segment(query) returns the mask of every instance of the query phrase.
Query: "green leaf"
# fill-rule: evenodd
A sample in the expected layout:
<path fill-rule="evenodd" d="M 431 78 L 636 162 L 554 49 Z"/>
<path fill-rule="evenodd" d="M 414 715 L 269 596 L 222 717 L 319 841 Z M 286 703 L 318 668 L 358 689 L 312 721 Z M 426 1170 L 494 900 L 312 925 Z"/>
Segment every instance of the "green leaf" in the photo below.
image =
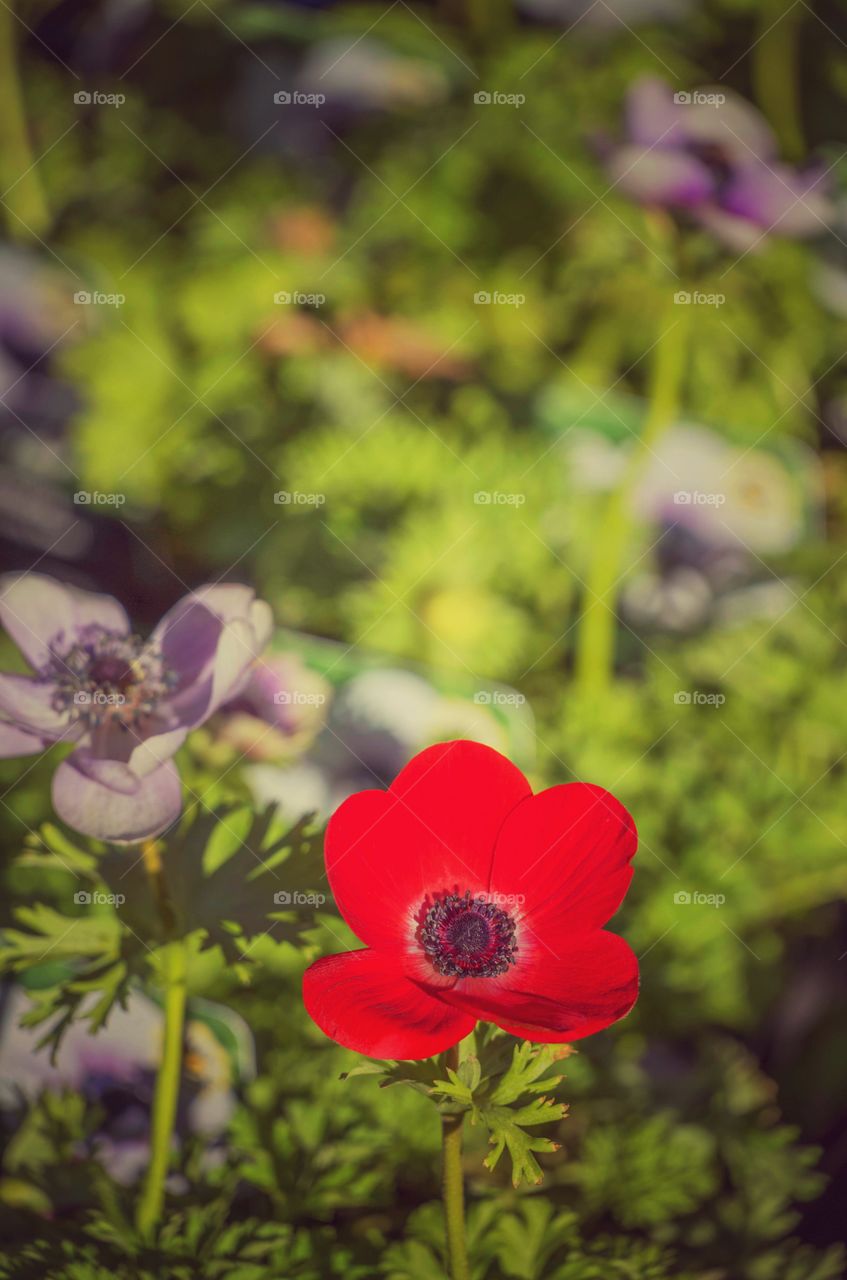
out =
<path fill-rule="evenodd" d="M 571 1045 L 547 1045 L 535 1046 L 528 1042 L 524 1042 L 515 1048 L 511 1065 L 491 1095 L 492 1102 L 499 1104 L 509 1104 L 525 1093 L 541 1092 L 555 1088 L 563 1079 L 562 1075 L 540 1079 L 550 1066 L 572 1055 L 575 1051 Z"/>
<path fill-rule="evenodd" d="M 538 1185 L 543 1179 L 542 1171 L 532 1152 L 555 1152 L 561 1145 L 549 1139 L 526 1133 L 525 1128 L 561 1119 L 567 1114 L 567 1106 L 542 1097 L 519 1109 L 497 1106 L 480 1108 L 480 1115 L 490 1132 L 490 1141 L 494 1149 L 484 1162 L 486 1168 L 493 1171 L 504 1150 L 508 1149 L 512 1164 L 512 1185 L 517 1188 L 523 1180 Z"/>
<path fill-rule="evenodd" d="M 4 930 L 0 950 L 0 968 L 17 972 L 37 966 L 47 959 L 57 960 L 102 958 L 108 956 L 117 957 L 120 938 L 120 928 L 115 915 L 101 915 L 69 917 L 42 903 L 15 908 L 15 918 L 23 927 Z"/>
<path fill-rule="evenodd" d="M 428 1095 L 443 1112 L 468 1112 L 472 1123 L 487 1126 L 493 1150 L 483 1163 L 492 1171 L 506 1149 L 511 1157 L 513 1186 L 518 1187 L 524 1181 L 536 1184 L 542 1180 L 542 1171 L 533 1153 L 558 1151 L 560 1143 L 525 1131 L 539 1125 L 560 1121 L 567 1113 L 567 1106 L 546 1095 L 561 1083 L 563 1075 L 546 1075 L 552 1065 L 575 1052 L 570 1045 L 533 1045 L 528 1042 L 516 1043 L 504 1035 L 485 1032 L 478 1038 L 480 1055 L 469 1054 L 456 1069 L 446 1066 L 446 1054 L 423 1062 L 368 1062 L 345 1074 L 382 1076 L 380 1088 L 402 1083 Z M 446 1078 L 438 1077 L 441 1068 Z"/>
<path fill-rule="evenodd" d="M 277 940 L 297 941 L 305 931 L 315 926 L 315 918 L 326 897 L 320 839 L 313 834 L 313 815 L 306 815 L 286 831 L 271 807 L 256 815 L 245 807 L 226 806 L 201 813 L 165 841 L 160 856 L 170 922 L 167 928 L 154 893 L 154 887 L 142 858 L 114 848 L 101 859 L 97 870 L 112 892 L 123 894 L 127 900 L 120 913 L 132 930 L 153 946 L 166 940 L 167 936 L 183 938 L 196 933 L 202 938 L 203 948 L 219 946 L 230 964 L 249 958 L 249 941 L 266 934 Z"/>

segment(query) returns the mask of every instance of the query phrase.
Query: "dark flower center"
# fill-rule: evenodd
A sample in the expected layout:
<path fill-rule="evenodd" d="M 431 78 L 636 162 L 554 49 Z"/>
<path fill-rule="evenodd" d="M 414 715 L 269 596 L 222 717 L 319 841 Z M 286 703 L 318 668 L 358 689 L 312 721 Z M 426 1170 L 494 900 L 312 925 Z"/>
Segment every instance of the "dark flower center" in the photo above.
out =
<path fill-rule="evenodd" d="M 725 148 L 721 146 L 719 142 L 697 142 L 689 145 L 689 151 L 708 167 L 720 191 L 732 178 L 734 170 L 731 159 Z"/>
<path fill-rule="evenodd" d="M 55 682 L 53 705 L 56 710 L 66 713 L 71 723 L 82 723 L 88 731 L 110 723 L 125 729 L 143 729 L 145 721 L 154 716 L 161 702 L 176 686 L 176 676 L 165 667 L 160 654 L 154 646 L 136 636 L 119 636 L 98 628 L 91 628 L 67 653 L 55 655 L 46 676 Z"/>
<path fill-rule="evenodd" d="M 480 896 L 473 899 L 467 890 L 464 895 L 449 894 L 438 897 L 424 915 L 419 934 L 421 946 L 437 970 L 444 975 L 454 977 L 490 977 L 505 973 L 516 961 L 515 922 L 509 913 Z"/>

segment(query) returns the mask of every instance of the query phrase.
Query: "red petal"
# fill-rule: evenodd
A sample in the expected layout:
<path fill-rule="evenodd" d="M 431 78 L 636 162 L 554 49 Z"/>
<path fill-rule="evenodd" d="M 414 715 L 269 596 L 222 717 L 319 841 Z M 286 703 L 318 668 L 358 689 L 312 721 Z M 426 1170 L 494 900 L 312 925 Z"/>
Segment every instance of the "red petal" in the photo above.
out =
<path fill-rule="evenodd" d="M 509 812 L 532 792 L 525 778 L 515 766 L 493 749 L 467 740 L 435 745 L 420 753 L 403 769 L 387 792 L 363 791 L 344 802 L 329 822 L 325 844 L 327 873 L 339 910 L 359 937 L 371 946 L 406 947 L 415 934 L 418 909 L 426 896 L 443 891 L 480 892 L 487 890 L 496 838 Z"/>
<path fill-rule="evenodd" d="M 528 957 L 501 977 L 490 979 L 464 979 L 451 988 L 443 988 L 440 997 L 478 1019 L 492 1021 L 511 1034 L 537 1042 L 566 1042 L 597 1032 L 627 1014 L 634 1004 L 638 993 L 638 966 L 636 957 L 622 937 L 599 931 L 572 938 L 557 947 L 557 955 L 548 954 L 543 947 L 534 947 Z"/>
<path fill-rule="evenodd" d="M 553 787 L 522 802 L 509 816 L 498 838 L 492 875 L 492 891 L 516 899 L 518 912 L 555 952 L 563 928 L 573 934 L 604 925 L 617 910 L 633 875 L 629 863 L 637 848 L 637 832 L 631 815 L 610 793 L 599 786 L 577 783 Z"/>
<path fill-rule="evenodd" d="M 304 974 L 303 993 L 305 1006 L 310 1016 L 327 1035 L 345 1047 L 378 1058 L 411 1059 L 426 1058 L 453 1046 L 470 1033 L 476 1023 L 473 1017 L 446 1004 L 403 976 L 402 957 L 363 949 L 317 960 Z"/>

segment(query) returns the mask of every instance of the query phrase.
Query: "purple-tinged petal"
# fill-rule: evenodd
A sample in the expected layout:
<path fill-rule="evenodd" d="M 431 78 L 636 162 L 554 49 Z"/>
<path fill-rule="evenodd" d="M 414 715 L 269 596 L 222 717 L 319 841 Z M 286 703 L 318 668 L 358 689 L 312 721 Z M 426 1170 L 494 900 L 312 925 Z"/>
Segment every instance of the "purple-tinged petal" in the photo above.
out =
<path fill-rule="evenodd" d="M 713 204 L 707 204 L 697 209 L 693 215 L 699 223 L 732 251 L 742 254 L 761 250 L 767 242 L 767 235 L 758 225 L 746 219 L 724 211 Z"/>
<path fill-rule="evenodd" d="M 608 170 L 613 186 L 643 204 L 695 208 L 712 196 L 714 188 L 713 178 L 705 164 L 681 151 L 669 151 L 633 146 L 625 146 L 617 149 L 610 159 Z"/>
<path fill-rule="evenodd" d="M 256 599 L 252 589 L 239 584 L 215 584 L 199 588 L 196 594 L 204 604 L 219 616 L 223 622 L 228 623 L 240 619 L 246 620 L 256 633 L 258 643 L 264 647 L 270 637 L 272 626 L 272 613 L 266 602 Z"/>
<path fill-rule="evenodd" d="M 61 655 L 72 647 L 83 629 L 89 626 L 96 626 L 119 635 L 129 634 L 129 624 L 125 611 L 111 596 L 94 593 L 60 583 L 49 577 L 37 574 L 5 575 L 0 584 L 0 621 L 34 669 L 41 670 L 50 661 L 54 647 Z"/>
<path fill-rule="evenodd" d="M 658 78 L 648 76 L 640 79 L 633 84 L 627 95 L 626 112 L 627 136 L 633 144 L 649 148 L 660 147 L 671 148 L 679 144 L 682 137 L 682 122 L 680 108 L 674 100 L 673 92 L 665 82 Z"/>
<path fill-rule="evenodd" d="M 267 603 L 255 599 L 253 591 L 247 587 L 227 584 L 202 587 L 176 604 L 155 630 L 153 639 L 159 643 L 166 666 L 177 673 L 180 687 L 167 706 L 182 725 L 196 726 L 224 702 L 238 694 L 249 677 L 251 665 L 267 644 L 272 628 L 272 614 Z"/>
<path fill-rule="evenodd" d="M 0 712 L 25 730 L 30 730 L 40 736 L 56 740 L 64 736 L 68 728 L 67 715 L 54 709 L 55 686 L 52 682 L 24 675 L 0 673 Z"/>
<path fill-rule="evenodd" d="M 48 744 L 40 737 L 5 721 L 0 720 L 0 758 L 12 758 L 20 756 L 35 754 L 45 749 Z"/>
<path fill-rule="evenodd" d="M 187 729 L 179 728 L 150 736 L 133 750 L 128 762 L 132 772 L 143 779 L 171 758 L 182 745 L 187 736 Z"/>
<path fill-rule="evenodd" d="M 144 776 L 157 764 L 169 759 L 182 744 L 188 731 L 181 726 L 175 725 L 173 717 L 164 715 L 158 710 L 154 715 L 132 724 L 126 724 L 116 718 L 108 719 L 90 731 L 85 743 L 91 756 L 97 760 L 118 762 L 127 765 L 140 776 Z"/>
<path fill-rule="evenodd" d="M 746 219 L 775 234 L 790 237 L 800 237 L 822 233 L 832 215 L 832 208 L 826 189 L 825 178 L 820 170 L 802 173 L 778 163 L 773 165 L 751 165 L 738 171 L 722 195 L 721 204 L 727 212 Z"/>
<path fill-rule="evenodd" d="M 249 622 L 235 619 L 223 628 L 214 667 L 209 707 L 206 712 L 206 716 L 242 691 L 249 678 L 253 663 L 260 655 L 261 651 L 256 642 L 255 634 Z"/>
<path fill-rule="evenodd" d="M 181 788 L 178 772 L 170 759 L 141 778 L 123 763 L 94 759 L 86 750 L 78 750 L 61 763 L 53 778 L 52 798 L 57 814 L 68 825 L 88 836 L 117 843 L 134 842 L 157 836 L 177 819 L 181 810 Z"/>
<path fill-rule="evenodd" d="M 213 664 L 221 629 L 220 618 L 196 597 L 189 594 L 166 613 L 153 632 L 151 642 L 159 646 L 165 666 L 178 677 L 180 692 L 204 679 Z"/>
<path fill-rule="evenodd" d="M 776 140 L 770 128 L 758 110 L 739 95 L 718 86 L 701 88 L 691 95 L 692 101 L 680 107 L 680 118 L 685 137 L 689 144 L 707 149 L 713 148 L 731 164 L 743 165 L 772 159 L 777 153 Z"/>
<path fill-rule="evenodd" d="M 246 682 L 237 697 L 221 709 L 228 714 L 245 713 L 251 717 L 256 717 L 292 735 L 300 730 L 305 722 L 314 718 L 315 707 L 320 707 L 326 702 L 328 686 L 322 677 L 307 667 L 296 655 L 289 653 L 269 655 L 251 665 Z"/>

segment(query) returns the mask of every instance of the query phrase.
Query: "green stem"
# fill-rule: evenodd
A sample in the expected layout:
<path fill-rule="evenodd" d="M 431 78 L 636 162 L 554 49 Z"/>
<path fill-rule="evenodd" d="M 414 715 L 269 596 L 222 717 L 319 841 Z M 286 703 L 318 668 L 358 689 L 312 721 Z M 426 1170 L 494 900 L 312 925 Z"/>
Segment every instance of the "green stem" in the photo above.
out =
<path fill-rule="evenodd" d="M 160 1219 L 164 1202 L 165 1184 L 169 1166 L 182 1066 L 186 994 L 186 957 L 183 942 L 168 943 L 165 962 L 164 1041 L 155 1089 L 152 1114 L 150 1159 L 143 1189 L 137 1212 L 137 1227 L 141 1235 L 148 1237 Z"/>
<path fill-rule="evenodd" d="M 508 31 L 513 24 L 513 0 L 441 0 L 440 12 L 443 19 L 465 29 L 474 37 L 483 40 Z"/>
<path fill-rule="evenodd" d="M 462 1136 L 464 1113 L 442 1115 L 443 1194 L 448 1252 L 451 1280 L 469 1280 L 470 1275 L 465 1240 L 465 1224 L 464 1191 L 462 1167 Z M 458 1070 L 460 1058 L 459 1047 L 456 1046 L 447 1052 L 447 1066 L 453 1070 Z"/>
<path fill-rule="evenodd" d="M 49 226 L 50 216 L 30 142 L 18 63 L 18 38 L 21 28 L 11 6 L 15 0 L 6 0 L 0 6 L 0 192 L 7 216 L 9 234 L 18 239 L 39 239 Z"/>
<path fill-rule="evenodd" d="M 751 51 L 751 71 L 755 98 L 777 135 L 786 159 L 799 161 L 805 153 L 799 82 L 800 29 L 804 16 L 804 5 L 791 0 L 775 0 L 762 6 L 759 19 L 759 36 Z"/>
<path fill-rule="evenodd" d="M 653 352 L 647 416 L 622 481 L 610 497 L 600 520 L 585 584 L 585 597 L 576 640 L 576 680 L 579 687 L 593 695 L 601 693 L 608 687 L 613 674 L 616 627 L 614 591 L 622 572 L 622 562 L 634 529 L 632 510 L 633 492 L 658 441 L 676 418 L 686 361 L 689 308 L 670 303 L 662 319 L 660 335 Z"/>
<path fill-rule="evenodd" d="M 165 1184 L 169 1167 L 182 1069 L 185 1014 L 187 994 L 186 968 L 187 954 L 183 941 L 169 941 L 163 949 L 162 967 L 164 983 L 164 1031 L 162 1051 L 155 1087 L 151 1122 L 150 1159 L 141 1196 L 137 1207 L 136 1224 L 141 1235 L 148 1238 L 161 1217 L 165 1193 Z M 157 841 L 147 841 L 142 846 L 142 853 L 154 896 L 167 934 L 173 932 L 174 920 L 168 897 L 161 856 L 161 848 Z"/>

